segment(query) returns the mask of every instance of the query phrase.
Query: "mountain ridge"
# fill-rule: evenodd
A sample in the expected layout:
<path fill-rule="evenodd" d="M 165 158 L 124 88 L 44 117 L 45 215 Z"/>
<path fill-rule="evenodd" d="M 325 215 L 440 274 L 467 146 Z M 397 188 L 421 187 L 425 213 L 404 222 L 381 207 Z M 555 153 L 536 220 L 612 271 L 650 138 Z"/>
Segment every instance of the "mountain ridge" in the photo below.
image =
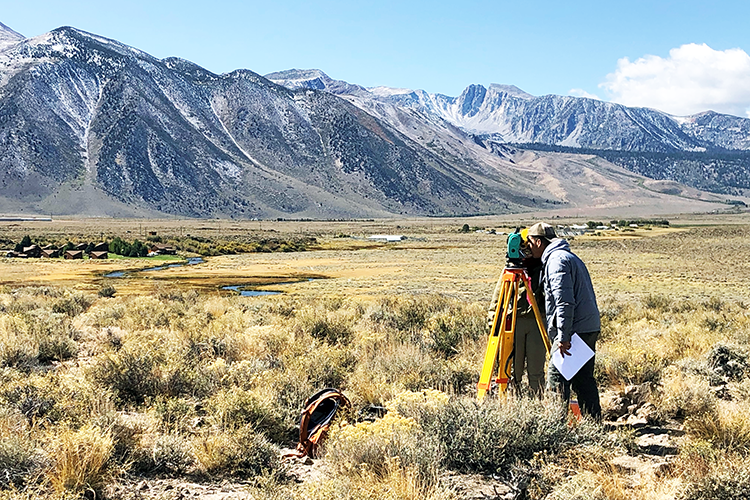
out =
<path fill-rule="evenodd" d="M 164 215 L 196 217 L 309 218 L 392 217 L 521 212 L 532 210 L 635 207 L 642 211 L 692 206 L 707 209 L 724 198 L 671 185 L 667 190 L 647 187 L 644 178 L 591 156 L 526 150 L 469 131 L 448 121 L 446 112 L 481 118 L 489 95 L 502 95 L 516 103 L 535 99 L 514 86 L 473 86 L 459 105 L 446 96 L 418 91 L 405 92 L 374 90 L 332 79 L 319 70 L 295 70 L 273 73 L 275 82 L 245 68 L 218 75 L 179 57 L 160 59 L 119 42 L 71 27 L 61 27 L 38 37 L 18 40 L 0 52 L 0 210 L 27 210 L 42 213 L 124 216 Z M 419 103 L 443 107 L 442 115 Z"/>
<path fill-rule="evenodd" d="M 604 150 L 603 157 L 633 171 L 655 179 L 672 180 L 719 193 L 741 195 L 750 192 L 750 119 L 707 111 L 684 117 L 678 117 L 648 108 L 634 108 L 583 97 L 547 95 L 533 96 L 512 85 L 491 84 L 488 88 L 478 84 L 470 85 L 457 97 L 429 93 L 422 90 L 377 88 L 348 92 L 347 82 L 332 80 L 318 70 L 318 80 L 328 84 L 322 90 L 340 95 L 374 112 L 385 104 L 411 109 L 436 119 L 441 119 L 477 138 L 478 144 L 507 144 L 534 149 L 537 145 L 546 151 L 551 146 L 580 149 L 582 154 L 596 154 Z M 710 153 L 705 163 L 684 156 L 696 152 Z M 668 153 L 662 168 L 652 161 L 654 153 Z M 294 85 L 305 86 L 303 74 L 297 73 Z M 728 152 L 737 152 L 734 158 L 726 159 L 723 155 Z M 287 80 L 294 76 L 287 72 Z"/>

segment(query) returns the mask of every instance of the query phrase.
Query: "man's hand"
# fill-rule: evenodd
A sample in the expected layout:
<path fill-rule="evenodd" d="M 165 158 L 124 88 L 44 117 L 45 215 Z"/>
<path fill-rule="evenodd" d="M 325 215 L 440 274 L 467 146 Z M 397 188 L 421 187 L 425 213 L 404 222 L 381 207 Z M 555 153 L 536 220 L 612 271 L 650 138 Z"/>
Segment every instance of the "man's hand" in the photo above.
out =
<path fill-rule="evenodd" d="M 560 352 L 563 357 L 566 355 L 570 356 L 571 355 L 569 351 L 571 347 L 571 343 L 572 342 L 569 341 L 565 342 L 560 342 L 559 344 L 559 348 Z"/>

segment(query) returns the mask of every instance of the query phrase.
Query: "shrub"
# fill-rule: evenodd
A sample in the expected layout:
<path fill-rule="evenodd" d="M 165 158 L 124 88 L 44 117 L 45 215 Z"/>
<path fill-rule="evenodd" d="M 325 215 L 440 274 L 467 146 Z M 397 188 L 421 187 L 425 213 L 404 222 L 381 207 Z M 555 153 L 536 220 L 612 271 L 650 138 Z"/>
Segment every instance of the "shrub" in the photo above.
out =
<path fill-rule="evenodd" d="M 431 314 L 444 308 L 448 302 L 446 298 L 436 295 L 405 300 L 401 299 L 384 299 L 370 314 L 370 319 L 385 326 L 404 332 L 410 333 L 421 329 Z"/>
<path fill-rule="evenodd" d="M 283 441 L 287 435 L 287 426 L 283 423 L 281 415 L 272 405 L 272 401 L 259 397 L 252 392 L 240 389 L 232 389 L 226 390 L 222 389 L 205 402 L 206 412 L 213 421 L 217 428 L 229 431 L 240 429 L 249 426 L 257 431 L 265 433 L 269 438 L 279 441 Z"/>
<path fill-rule="evenodd" d="M 168 433 L 156 436 L 135 459 L 135 468 L 139 471 L 150 474 L 184 474 L 191 473 L 197 465 L 191 442 L 183 436 L 179 434 Z"/>
<path fill-rule="evenodd" d="M 442 459 L 442 451 L 436 437 L 425 433 L 413 419 L 402 416 L 392 409 L 384 417 L 373 422 L 361 422 L 354 425 L 337 425 L 332 428 L 330 438 L 325 444 L 326 457 L 334 467 L 342 473 L 350 475 L 356 475 L 367 472 L 383 477 L 389 474 L 394 467 L 401 469 L 412 469 L 417 471 L 421 480 L 434 482 L 439 472 Z"/>
<path fill-rule="evenodd" d="M 105 298 L 109 298 L 113 297 L 116 293 L 117 291 L 113 285 L 111 284 L 105 284 L 99 289 L 98 294 L 98 296 L 101 297 Z"/>
<path fill-rule="evenodd" d="M 557 399 L 540 401 L 536 399 L 506 397 L 501 400 L 486 399 L 481 403 L 472 398 L 456 398 L 440 409 L 426 409 L 417 418 L 427 435 L 435 436 L 444 446 L 445 463 L 447 467 L 458 471 L 496 473 L 506 472 L 518 461 L 528 461 L 538 452 L 559 453 L 572 446 L 604 440 L 602 428 L 585 420 L 573 428 L 568 426 L 564 408 Z"/>
<path fill-rule="evenodd" d="M 46 474 L 46 478 L 57 493 L 71 492 L 78 493 L 89 488 L 98 492 L 109 477 L 107 466 L 113 450 L 113 440 L 111 434 L 92 425 L 87 425 L 78 430 L 62 430 L 56 434 L 51 445 L 50 456 L 52 463 L 51 467 Z"/>
<path fill-rule="evenodd" d="M 418 391 L 425 389 L 437 389 L 458 394 L 462 394 L 467 391 L 474 393 L 478 363 L 460 357 L 447 361 L 435 357 L 411 343 L 391 342 L 376 346 L 368 356 L 353 367 L 353 373 L 347 378 L 347 384 L 357 397 L 366 403 L 382 404 L 403 390 Z"/>
<path fill-rule="evenodd" d="M 303 378 L 315 390 L 327 387 L 339 387 L 343 386 L 348 375 L 353 370 L 357 360 L 349 348 L 338 345 L 323 345 L 310 350 L 310 351 L 287 362 L 287 370 L 290 374 Z"/>
<path fill-rule="evenodd" d="M 340 310 L 343 303 L 341 299 L 334 297 L 328 301 L 316 304 L 316 307 L 306 307 L 297 312 L 296 331 L 302 334 L 308 334 L 314 338 L 332 344 L 348 344 L 353 334 L 353 325 L 357 318 L 357 311 L 345 310 Z"/>
<path fill-rule="evenodd" d="M 0 489 L 16 487 L 22 487 L 33 480 L 40 470 L 42 463 L 36 451 L 36 444 L 29 434 L 26 423 L 21 415 L 15 414 L 4 409 L 0 414 Z"/>
<path fill-rule="evenodd" d="M 669 310 L 671 303 L 672 302 L 670 298 L 662 295 L 654 294 L 648 294 L 642 298 L 642 303 L 645 308 L 654 310 L 663 311 Z"/>
<path fill-rule="evenodd" d="M 6 400 L 12 407 L 16 409 L 27 419 L 29 423 L 35 423 L 45 421 L 55 421 L 59 419 L 59 415 L 56 400 L 45 390 L 37 387 L 28 381 L 23 381 L 26 382 L 5 389 L 2 394 L 2 399 Z"/>
<path fill-rule="evenodd" d="M 55 335 L 40 339 L 38 350 L 38 361 L 42 363 L 47 363 L 51 361 L 64 361 L 75 357 L 78 353 L 78 344 L 70 337 L 62 335 Z"/>
<path fill-rule="evenodd" d="M 644 344 L 642 339 L 624 338 L 619 341 L 603 345 L 597 351 L 597 374 L 601 377 L 605 377 L 610 385 L 640 385 L 646 383 L 658 382 L 669 361 L 653 349 L 653 346 Z"/>
<path fill-rule="evenodd" d="M 484 312 L 480 307 L 450 307 L 442 311 L 435 313 L 427 320 L 425 325 L 427 346 L 433 351 L 446 359 L 459 353 L 463 345 L 469 341 L 475 341 L 483 337 L 486 331 Z"/>
<path fill-rule="evenodd" d="M 720 312 L 724 309 L 726 304 L 721 298 L 716 296 L 712 296 L 701 305 L 708 310 L 716 312 Z"/>
<path fill-rule="evenodd" d="M 60 299 L 56 302 L 54 304 L 52 308 L 53 312 L 65 314 L 71 317 L 74 317 L 86 311 L 90 307 L 93 302 L 92 298 L 90 296 L 79 293 L 75 293 L 70 296 Z"/>
<path fill-rule="evenodd" d="M 33 481 L 34 477 L 39 471 L 40 467 L 33 442 L 28 437 L 16 436 L 3 437 L 0 443 L 0 489 L 23 487 L 25 484 Z"/>
<path fill-rule="evenodd" d="M 187 400 L 180 397 L 167 397 L 162 395 L 156 398 L 153 405 L 153 409 L 158 417 L 162 427 L 168 431 L 182 432 L 190 428 L 190 421 L 197 417 L 196 402 Z"/>
<path fill-rule="evenodd" d="M 686 374 L 673 367 L 666 370 L 663 376 L 654 401 L 661 416 L 667 418 L 683 418 L 687 416 L 695 416 L 703 414 L 715 415 L 716 401 L 705 378 Z"/>
<path fill-rule="evenodd" d="M 745 375 L 748 369 L 748 354 L 743 348 L 733 345 L 717 344 L 713 346 L 708 354 L 708 362 L 714 373 L 720 376 L 727 377 L 727 379 L 736 381 L 742 379 Z"/>
<path fill-rule="evenodd" d="M 135 349 L 131 347 L 106 355 L 99 359 L 89 372 L 92 379 L 97 383 L 112 390 L 117 400 L 122 404 L 143 404 L 148 397 L 153 397 L 159 393 L 162 385 L 162 381 L 159 371 L 159 365 L 162 361 L 160 353 L 155 353 L 145 345 Z"/>
<path fill-rule="evenodd" d="M 38 350 L 38 344 L 33 336 L 28 330 L 28 326 L 21 317 L 14 315 L 12 316 L 4 315 L 0 317 L 0 367 L 12 367 L 24 370 L 27 370 L 34 366 L 37 360 Z"/>
<path fill-rule="evenodd" d="M 251 477 L 263 474 L 272 474 L 280 469 L 279 457 L 277 451 L 268 441 L 266 437 L 253 431 L 251 427 L 247 426 L 232 432 L 219 434 L 208 433 L 197 436 L 193 441 L 193 451 L 198 467 L 198 472 L 207 475 Z"/>
<path fill-rule="evenodd" d="M 680 500 L 745 500 L 750 499 L 750 469 L 745 454 L 727 454 L 718 452 L 707 443 L 698 440 L 682 448 L 677 464 L 682 471 L 682 476 L 684 480 L 684 490 L 676 497 Z"/>
<path fill-rule="evenodd" d="M 61 370 L 11 379 L 5 382 L 0 390 L 0 401 L 8 407 L 18 411 L 31 425 L 47 426 L 53 424 L 63 424 L 76 427 L 113 410 L 109 392 L 93 386 L 77 374 Z"/>
<path fill-rule="evenodd" d="M 716 446 L 729 451 L 746 452 L 750 451 L 750 415 L 748 415 L 747 408 L 734 402 L 719 402 L 715 412 L 704 412 L 687 418 L 685 424 L 687 432 L 692 436 L 712 443 Z"/>

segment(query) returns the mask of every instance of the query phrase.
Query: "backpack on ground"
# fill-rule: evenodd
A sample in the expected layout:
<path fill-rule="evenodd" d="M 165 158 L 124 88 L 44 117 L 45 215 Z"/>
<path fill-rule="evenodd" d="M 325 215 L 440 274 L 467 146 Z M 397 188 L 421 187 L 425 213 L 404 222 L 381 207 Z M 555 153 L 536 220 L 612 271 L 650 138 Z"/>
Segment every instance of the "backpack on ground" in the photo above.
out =
<path fill-rule="evenodd" d="M 326 388 L 313 395 L 305 402 L 305 406 L 301 413 L 300 421 L 299 442 L 297 446 L 297 453 L 290 455 L 300 457 L 309 456 L 315 458 L 317 451 L 317 447 L 325 438 L 331 423 L 340 407 L 350 407 L 351 403 L 343 393 L 336 389 Z"/>

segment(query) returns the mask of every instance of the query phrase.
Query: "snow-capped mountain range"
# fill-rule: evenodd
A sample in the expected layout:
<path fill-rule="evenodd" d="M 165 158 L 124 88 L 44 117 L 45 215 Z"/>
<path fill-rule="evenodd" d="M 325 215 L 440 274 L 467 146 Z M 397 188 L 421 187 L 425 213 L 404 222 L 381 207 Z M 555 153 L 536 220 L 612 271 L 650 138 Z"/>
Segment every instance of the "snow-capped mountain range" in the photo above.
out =
<path fill-rule="evenodd" d="M 676 117 L 650 108 L 634 108 L 593 99 L 567 96 L 550 95 L 535 97 L 512 85 L 469 85 L 458 98 L 416 90 L 381 87 L 367 88 L 332 79 L 320 70 L 290 70 L 266 75 L 270 80 L 290 88 L 313 88 L 361 100 L 370 99 L 413 109 L 443 119 L 472 134 L 492 136 L 498 142 L 521 144 L 544 144 L 580 148 L 627 151 L 661 151 L 750 150 L 750 119 L 720 114 L 710 111 L 687 117 Z"/>
<path fill-rule="evenodd" d="M 542 208 L 601 209 L 619 206 L 666 207 L 677 212 L 686 199 L 712 201 L 725 199 L 667 181 L 655 182 L 594 156 L 529 150 L 512 144 L 531 143 L 617 151 L 674 152 L 748 149 L 747 120 L 715 114 L 680 120 L 657 112 L 559 96 L 533 97 L 512 86 L 471 86 L 457 99 L 419 91 L 382 88 L 371 89 L 331 79 L 318 70 L 294 70 L 262 76 L 245 69 L 217 75 L 179 57 L 160 59 L 116 41 L 65 26 L 29 40 L 0 23 L 0 211 L 119 216 L 270 217 L 342 217 L 502 213 Z M 715 184 L 726 191 L 743 189 L 717 177 Z"/>

